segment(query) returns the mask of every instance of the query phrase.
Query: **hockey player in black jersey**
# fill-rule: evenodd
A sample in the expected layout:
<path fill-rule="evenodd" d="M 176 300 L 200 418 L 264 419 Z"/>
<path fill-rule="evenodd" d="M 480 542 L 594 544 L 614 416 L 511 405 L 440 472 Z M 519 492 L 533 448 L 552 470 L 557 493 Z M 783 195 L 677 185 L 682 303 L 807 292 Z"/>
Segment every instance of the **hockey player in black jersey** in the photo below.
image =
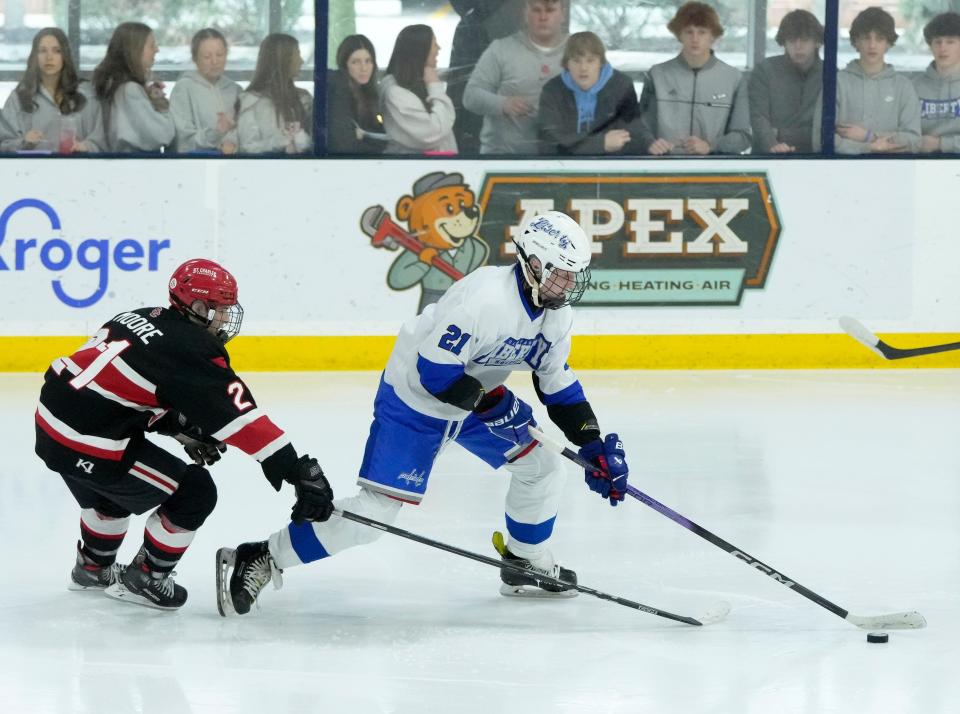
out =
<path fill-rule="evenodd" d="M 327 520 L 332 512 L 333 493 L 316 460 L 297 453 L 284 433 L 259 407 L 244 382 L 232 370 L 225 344 L 239 333 L 243 314 L 234 277 L 215 261 L 195 259 L 178 267 L 169 281 L 170 307 L 143 308 L 117 314 L 72 355 L 55 359 L 46 374 L 36 413 L 36 452 L 50 469 L 60 474 L 81 508 L 81 536 L 69 587 L 75 590 L 103 590 L 112 597 L 165 610 L 177 610 L 186 600 L 187 590 L 173 581 L 173 569 L 216 504 L 216 487 L 205 466 L 216 462 L 228 444 L 257 459 L 271 485 L 279 491 L 284 480 L 294 485 L 296 500 L 291 517 L 298 522 Z M 149 512 L 142 546 L 131 564 L 123 568 L 114 561 L 133 514 Z M 167 434 L 183 443 L 194 464 L 188 464 L 147 440 L 145 432 Z"/>

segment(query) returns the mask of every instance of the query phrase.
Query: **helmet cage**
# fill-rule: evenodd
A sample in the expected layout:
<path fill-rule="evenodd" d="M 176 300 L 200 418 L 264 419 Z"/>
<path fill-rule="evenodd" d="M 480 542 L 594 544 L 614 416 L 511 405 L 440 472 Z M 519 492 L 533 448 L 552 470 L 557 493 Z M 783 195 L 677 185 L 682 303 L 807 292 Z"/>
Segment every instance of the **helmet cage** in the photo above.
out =
<path fill-rule="evenodd" d="M 545 264 L 538 270 L 531 263 L 531 258 L 541 262 L 535 255 L 529 257 L 518 243 L 517 248 L 521 269 L 526 282 L 530 286 L 532 299 L 535 305 L 549 309 L 556 309 L 579 302 L 590 282 L 591 272 L 589 266 L 577 272 L 558 267 L 550 263 Z"/>
<path fill-rule="evenodd" d="M 179 296 L 171 293 L 170 297 L 172 305 L 183 313 L 191 320 L 203 326 L 223 343 L 227 343 L 240 333 L 244 311 L 239 302 L 227 305 L 195 299 L 191 305 L 187 305 Z"/>

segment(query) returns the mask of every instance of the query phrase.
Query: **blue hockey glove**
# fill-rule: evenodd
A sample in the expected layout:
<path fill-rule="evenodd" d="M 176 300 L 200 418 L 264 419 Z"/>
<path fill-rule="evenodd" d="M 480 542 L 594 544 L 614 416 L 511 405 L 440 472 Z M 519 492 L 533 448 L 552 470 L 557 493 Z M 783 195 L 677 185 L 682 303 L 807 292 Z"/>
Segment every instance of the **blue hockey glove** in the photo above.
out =
<path fill-rule="evenodd" d="M 598 466 L 597 470 L 585 470 L 585 482 L 590 489 L 609 499 L 611 505 L 615 506 L 624 499 L 627 487 L 629 470 L 625 457 L 623 445 L 616 433 L 610 433 L 602 441 L 598 439 L 583 446 L 579 452 L 581 456 Z"/>
<path fill-rule="evenodd" d="M 501 385 L 487 394 L 482 400 L 476 412 L 477 417 L 483 422 L 494 435 L 514 444 L 523 445 L 529 444 L 533 440 L 528 431 L 528 425 L 536 426 L 530 405 L 517 398 L 510 390 Z"/>

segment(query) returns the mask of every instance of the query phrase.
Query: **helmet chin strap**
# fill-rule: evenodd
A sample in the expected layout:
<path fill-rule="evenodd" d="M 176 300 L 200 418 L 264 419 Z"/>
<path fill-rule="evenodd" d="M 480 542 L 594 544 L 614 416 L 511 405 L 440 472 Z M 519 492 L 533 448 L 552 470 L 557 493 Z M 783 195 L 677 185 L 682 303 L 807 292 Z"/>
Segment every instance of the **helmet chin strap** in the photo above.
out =
<path fill-rule="evenodd" d="M 531 300 L 536 307 L 543 307 L 540 298 L 540 285 L 526 259 L 520 262 L 521 268 L 524 278 L 530 289 L 531 296 Z"/>

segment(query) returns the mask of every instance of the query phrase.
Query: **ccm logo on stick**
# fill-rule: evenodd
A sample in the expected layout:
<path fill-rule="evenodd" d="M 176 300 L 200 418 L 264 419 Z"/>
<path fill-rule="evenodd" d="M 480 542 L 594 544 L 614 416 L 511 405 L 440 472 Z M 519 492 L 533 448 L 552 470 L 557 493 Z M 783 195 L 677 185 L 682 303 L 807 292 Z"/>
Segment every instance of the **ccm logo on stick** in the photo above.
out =
<path fill-rule="evenodd" d="M 733 550 L 732 555 L 744 561 L 749 565 L 766 574 L 772 578 L 788 587 L 792 587 L 795 583 L 787 579 L 761 562 L 737 550 Z"/>
<path fill-rule="evenodd" d="M 31 209 L 45 215 L 51 232 L 60 234 L 62 222 L 53 207 L 40 199 L 26 198 L 10 203 L 0 215 L 0 272 L 8 271 L 21 272 L 42 269 L 58 276 L 50 282 L 54 293 L 61 302 L 71 307 L 83 308 L 97 303 L 107 292 L 111 265 L 122 271 L 129 272 L 145 269 L 152 272 L 157 271 L 159 252 L 170 247 L 170 240 L 153 240 L 141 241 L 129 238 L 114 243 L 107 239 L 87 238 L 74 245 L 58 236 L 41 241 L 34 237 L 11 239 L 11 250 L 3 250 L 11 220 L 20 212 Z M 60 276 L 76 264 L 85 271 L 95 273 L 98 283 L 93 292 L 84 297 L 77 297 L 68 293 Z M 27 265 L 38 260 L 40 265 Z"/>

